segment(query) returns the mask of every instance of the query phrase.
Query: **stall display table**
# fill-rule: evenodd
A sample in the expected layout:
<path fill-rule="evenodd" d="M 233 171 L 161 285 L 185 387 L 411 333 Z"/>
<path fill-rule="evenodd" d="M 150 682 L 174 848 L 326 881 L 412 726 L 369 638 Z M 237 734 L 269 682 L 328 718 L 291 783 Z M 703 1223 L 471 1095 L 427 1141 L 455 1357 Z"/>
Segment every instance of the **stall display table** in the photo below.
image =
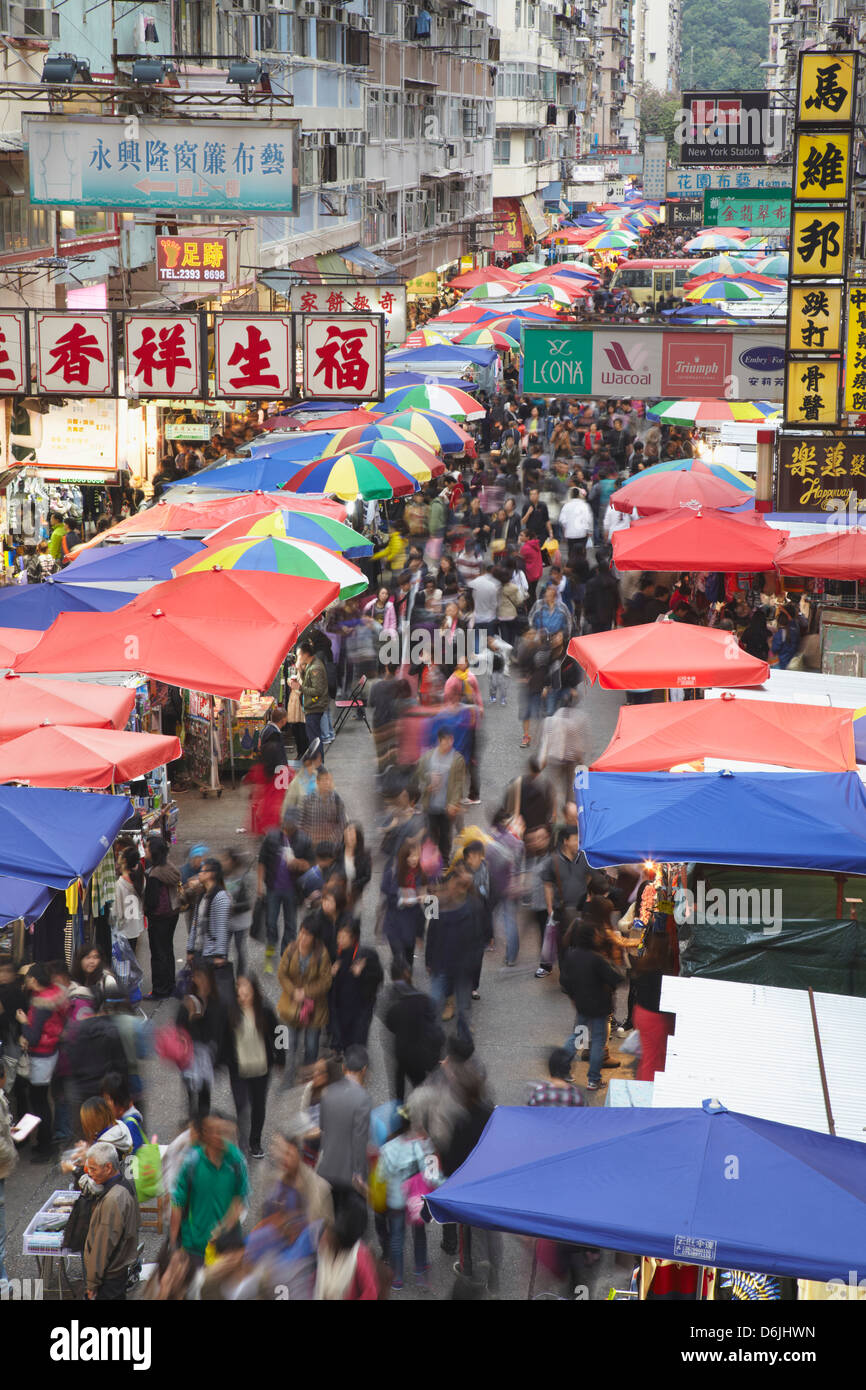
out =
<path fill-rule="evenodd" d="M 80 1265 L 80 1276 L 83 1280 L 83 1253 L 66 1248 L 63 1243 L 64 1229 L 58 1220 L 64 1212 L 67 1218 L 80 1193 L 66 1189 L 54 1191 L 31 1220 L 22 1237 L 22 1254 L 34 1256 L 45 1297 L 55 1297 L 59 1300 L 76 1295 L 73 1280 L 70 1276 L 69 1261 L 78 1261 Z M 55 1230 L 43 1229 L 47 1224 L 58 1226 Z"/>

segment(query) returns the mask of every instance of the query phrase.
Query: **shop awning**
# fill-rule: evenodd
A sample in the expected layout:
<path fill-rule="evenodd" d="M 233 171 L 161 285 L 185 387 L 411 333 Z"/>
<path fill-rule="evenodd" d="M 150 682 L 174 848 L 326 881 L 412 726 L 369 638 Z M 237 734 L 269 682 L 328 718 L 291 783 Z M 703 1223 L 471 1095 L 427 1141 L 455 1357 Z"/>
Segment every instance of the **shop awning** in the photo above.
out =
<path fill-rule="evenodd" d="M 177 737 L 158 734 L 52 725 L 33 729 L 0 745 L 0 783 L 25 782 L 33 786 L 62 788 L 71 787 L 105 788 L 142 777 L 157 767 L 179 758 L 183 752 Z"/>
<path fill-rule="evenodd" d="M 628 528 L 614 533 L 612 539 L 614 564 L 618 570 L 636 570 L 690 572 L 758 573 L 773 569 L 775 559 L 786 533 L 769 527 L 755 513 L 730 514 L 705 508 L 696 511 L 686 507 L 634 524 Z"/>
<path fill-rule="evenodd" d="M 776 566 L 781 574 L 849 581 L 866 580 L 866 532 L 857 528 L 832 527 L 827 534 L 787 538 L 776 555 Z"/>
<path fill-rule="evenodd" d="M 633 690 L 704 687 L 722 684 L 729 686 L 761 684 L 769 675 L 768 664 L 748 654 L 726 632 L 669 620 L 572 638 L 567 653 L 582 666 L 590 684 L 597 680 L 604 689 Z"/>
<path fill-rule="evenodd" d="M 10 672 L 0 680 L 0 743 L 47 724 L 62 724 L 68 726 L 123 729 L 136 703 L 133 690 L 76 682 L 59 683 L 56 679 L 42 680 L 22 677 Z"/>
<path fill-rule="evenodd" d="M 842 873 L 862 873 L 866 859 L 866 789 L 856 772 L 832 773 L 791 772 L 723 773 L 639 773 L 589 772 L 576 788 L 582 849 L 593 868 L 648 860 L 821 870 Z"/>
<path fill-rule="evenodd" d="M 530 226 L 537 237 L 541 236 L 548 231 L 548 220 L 543 211 L 537 195 L 533 193 L 523 197 L 521 201 Z"/>
<path fill-rule="evenodd" d="M 109 849 L 121 827 L 133 814 L 133 805 L 126 797 L 35 788 L 0 787 L 0 874 L 55 889 L 65 889 L 76 877 L 88 878 Z"/>
<path fill-rule="evenodd" d="M 592 766 L 593 771 L 627 772 L 666 771 L 679 765 L 710 757 L 746 762 L 760 762 L 786 768 L 819 771 L 847 771 L 856 766 L 852 712 L 812 706 L 741 700 L 730 694 L 725 699 L 628 706 L 621 707 L 612 740 Z"/>
<path fill-rule="evenodd" d="M 305 627 L 339 596 L 338 583 L 257 572 L 210 572 L 179 577 L 139 595 L 119 613 L 67 613 L 60 616 L 34 649 L 18 657 L 15 669 L 40 674 L 139 671 L 151 678 L 196 691 L 238 699 L 246 689 L 267 690 L 284 657 Z"/>
<path fill-rule="evenodd" d="M 455 1174 L 427 1198 L 434 1219 L 710 1266 L 822 1280 L 862 1278 L 866 1261 L 866 1168 L 860 1143 L 728 1111 L 717 1102 L 705 1101 L 698 1109 L 496 1107 L 475 1149 Z M 655 1175 L 656 1180 L 622 1185 L 613 1175 L 629 1172 Z M 738 1158 L 738 1181 L 723 1181 L 733 1154 Z"/>
<path fill-rule="evenodd" d="M 402 279 L 401 274 L 396 267 L 379 256 L 360 245 L 355 245 L 341 252 L 341 257 L 355 267 L 359 267 L 380 279 L 387 277 L 396 281 Z"/>

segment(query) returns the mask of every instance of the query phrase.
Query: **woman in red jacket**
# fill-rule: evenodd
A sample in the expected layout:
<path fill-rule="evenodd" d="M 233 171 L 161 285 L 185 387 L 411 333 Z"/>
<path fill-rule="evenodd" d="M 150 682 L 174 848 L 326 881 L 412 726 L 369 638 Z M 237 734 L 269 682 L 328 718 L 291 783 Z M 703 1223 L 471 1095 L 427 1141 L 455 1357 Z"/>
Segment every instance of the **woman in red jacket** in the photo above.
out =
<path fill-rule="evenodd" d="M 333 1223 L 324 1226 L 319 1241 L 314 1301 L 377 1301 L 380 1296 L 380 1284 L 375 1258 L 361 1237 L 366 1227 L 367 1216 L 366 1207 L 362 1201 L 345 1206 Z"/>
<path fill-rule="evenodd" d="M 519 538 L 520 548 L 520 555 L 524 562 L 527 582 L 529 589 L 529 605 L 534 604 L 536 597 L 536 588 L 543 571 L 544 563 L 539 541 L 536 537 L 530 537 L 526 531 L 521 531 Z"/>
<path fill-rule="evenodd" d="M 53 1118 L 50 1094 L 52 1077 L 57 1064 L 60 1041 L 69 1011 L 69 1004 L 66 990 L 52 982 L 49 969 L 42 963 L 34 963 L 29 969 L 25 983 L 33 998 L 28 1013 L 18 1010 L 17 1019 L 22 1026 L 21 1043 L 26 1046 L 30 1059 L 29 1108 L 41 1120 L 31 1156 L 34 1162 L 50 1162 L 53 1139 Z"/>

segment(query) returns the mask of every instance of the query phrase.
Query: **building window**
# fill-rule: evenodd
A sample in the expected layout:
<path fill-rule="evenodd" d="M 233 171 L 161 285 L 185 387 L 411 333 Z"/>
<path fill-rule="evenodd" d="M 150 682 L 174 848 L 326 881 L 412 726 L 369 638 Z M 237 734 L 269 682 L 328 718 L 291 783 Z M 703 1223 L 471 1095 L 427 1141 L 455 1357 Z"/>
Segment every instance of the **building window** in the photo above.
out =
<path fill-rule="evenodd" d="M 494 164 L 499 165 L 509 165 L 511 161 L 511 133 L 507 131 L 496 133 L 494 141 Z"/>
<path fill-rule="evenodd" d="M 108 214 L 105 210 L 97 209 L 79 209 L 72 210 L 63 210 L 60 215 L 61 229 L 61 237 L 65 238 L 70 235 L 81 236 L 99 234 L 110 230 Z"/>
<path fill-rule="evenodd" d="M 403 109 L 403 135 L 404 139 L 414 141 L 417 135 L 417 120 L 418 114 L 416 105 L 408 100 Z"/>
<path fill-rule="evenodd" d="M 367 117 L 367 131 L 370 142 L 375 143 L 381 143 L 382 136 L 381 95 L 379 91 L 371 90 L 368 94 Z"/>
<path fill-rule="evenodd" d="M 338 30 L 336 24 L 317 21 L 316 26 L 316 55 L 319 61 L 337 62 L 337 42 Z"/>
<path fill-rule="evenodd" d="M 399 93 L 390 91 L 384 93 L 384 139 L 389 140 L 397 140 L 401 139 Z"/>

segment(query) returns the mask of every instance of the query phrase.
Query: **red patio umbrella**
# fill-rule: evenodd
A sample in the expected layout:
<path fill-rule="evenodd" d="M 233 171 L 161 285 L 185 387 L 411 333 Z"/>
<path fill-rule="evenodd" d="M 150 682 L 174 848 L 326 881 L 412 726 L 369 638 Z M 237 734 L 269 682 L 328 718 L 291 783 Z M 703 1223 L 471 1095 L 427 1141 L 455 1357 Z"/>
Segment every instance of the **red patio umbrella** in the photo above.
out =
<path fill-rule="evenodd" d="M 777 551 L 788 533 L 768 527 L 755 513 L 731 514 L 707 508 L 695 510 L 685 507 L 637 523 L 613 534 L 613 558 L 617 570 L 651 570 L 698 572 L 732 572 L 755 573 L 772 569 Z"/>
<path fill-rule="evenodd" d="M 489 312 L 482 302 L 467 302 L 454 309 L 438 314 L 435 319 L 428 320 L 427 327 L 435 327 L 439 321 L 459 323 L 473 323 L 482 318 Z"/>
<path fill-rule="evenodd" d="M 15 738 L 43 724 L 59 724 L 78 727 L 123 729 L 134 707 L 135 695 L 131 689 L 73 681 L 43 680 L 23 677 L 9 671 L 0 681 L 0 742 Z"/>
<path fill-rule="evenodd" d="M 0 627 L 0 668 L 13 666 L 17 656 L 33 647 L 40 636 L 39 631 L 7 627 Z"/>
<path fill-rule="evenodd" d="M 196 691 L 238 699 L 245 689 L 267 690 L 282 660 L 304 628 L 338 597 L 339 584 L 253 571 L 206 571 L 184 576 L 155 586 L 115 613 L 61 614 L 33 649 L 16 659 L 15 669 L 34 673 L 106 671 L 130 671 Z"/>
<path fill-rule="evenodd" d="M 787 538 L 776 555 L 776 566 L 781 574 L 851 581 L 866 580 L 866 531 L 859 528 L 827 526 L 824 534 Z"/>
<path fill-rule="evenodd" d="M 333 430 L 371 425 L 376 423 L 376 417 L 365 409 L 359 408 L 340 411 L 328 416 L 323 416 L 309 421 L 300 427 L 304 432 L 313 432 L 325 430 Z"/>
<path fill-rule="evenodd" d="M 469 289 L 485 283 L 500 283 L 511 288 L 521 283 L 520 277 L 511 273 L 506 269 L 494 266 L 488 266 L 471 270 L 457 276 L 448 283 L 458 288 Z"/>
<path fill-rule="evenodd" d="M 622 707 L 610 744 L 592 766 L 592 770 L 624 772 L 667 771 L 678 765 L 709 757 L 770 764 L 799 770 L 846 771 L 856 767 L 852 710 L 743 699 L 726 692 L 723 698 Z"/>
<path fill-rule="evenodd" d="M 629 512 L 635 508 L 642 514 L 670 511 L 696 502 L 712 509 L 741 505 L 748 495 L 740 488 L 714 475 L 710 469 L 696 458 L 688 470 L 638 474 L 611 496 L 611 503 L 618 511 Z"/>
<path fill-rule="evenodd" d="M 64 788 L 77 787 L 103 788 L 143 776 L 158 766 L 182 756 L 182 748 L 176 736 L 53 725 L 32 730 L 0 746 L 0 783 L 25 782 L 33 786 Z"/>
<path fill-rule="evenodd" d="M 604 689 L 637 690 L 715 686 L 748 686 L 762 684 L 769 676 L 769 665 L 743 651 L 732 633 L 669 620 L 573 638 L 567 651 L 584 669 L 590 684 L 597 680 Z"/>
<path fill-rule="evenodd" d="M 177 503 L 161 500 L 153 506 L 122 521 L 81 548 L 88 549 L 109 539 L 124 539 L 141 535 L 173 534 L 191 531 L 209 532 L 231 521 L 242 518 L 254 518 L 268 513 L 279 507 L 288 508 L 297 507 L 297 503 L 283 492 L 271 493 L 256 491 L 217 499 Z M 326 498 L 311 496 L 304 499 L 303 510 L 320 511 L 340 521 L 345 517 L 345 505 Z"/>

